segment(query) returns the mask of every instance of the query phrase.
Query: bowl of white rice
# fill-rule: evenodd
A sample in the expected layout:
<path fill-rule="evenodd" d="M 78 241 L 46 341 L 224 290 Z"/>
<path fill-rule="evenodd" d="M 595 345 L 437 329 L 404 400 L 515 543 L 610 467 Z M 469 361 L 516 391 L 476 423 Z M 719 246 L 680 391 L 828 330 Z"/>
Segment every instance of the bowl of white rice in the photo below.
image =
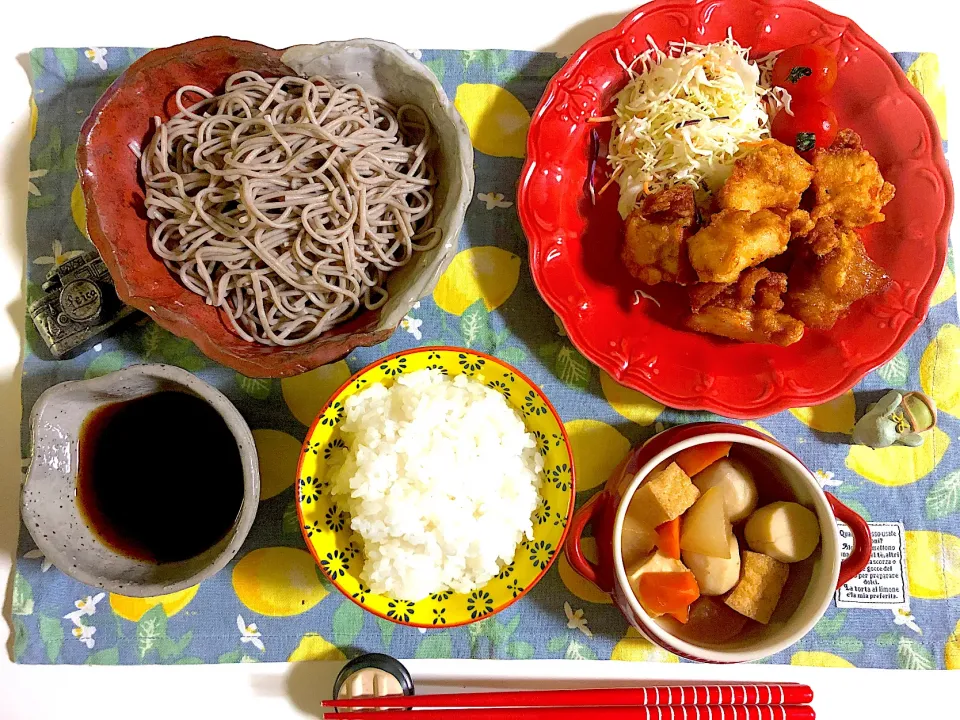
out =
<path fill-rule="evenodd" d="M 306 542 L 326 577 L 347 597 L 377 615 L 402 624 L 420 627 L 455 626 L 483 619 L 507 607 L 528 592 L 546 572 L 563 545 L 575 495 L 572 455 L 560 417 L 540 390 L 525 376 L 495 357 L 459 348 L 423 348 L 390 355 L 355 374 L 325 405 L 307 435 L 298 470 L 297 505 Z"/>

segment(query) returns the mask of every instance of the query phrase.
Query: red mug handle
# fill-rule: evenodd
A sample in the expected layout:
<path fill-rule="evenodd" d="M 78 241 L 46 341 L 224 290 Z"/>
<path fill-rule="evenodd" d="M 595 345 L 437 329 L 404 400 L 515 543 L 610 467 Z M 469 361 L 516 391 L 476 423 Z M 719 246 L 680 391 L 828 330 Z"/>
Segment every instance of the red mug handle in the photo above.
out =
<path fill-rule="evenodd" d="M 841 562 L 837 586 L 838 588 L 857 576 L 869 563 L 872 551 L 872 536 L 868 524 L 863 518 L 832 495 L 827 492 L 826 496 L 836 518 L 848 526 L 853 536 L 854 544 L 850 556 Z"/>
<path fill-rule="evenodd" d="M 565 544 L 565 553 L 568 560 L 575 571 L 605 592 L 610 592 L 613 588 L 602 580 L 604 574 L 600 567 L 586 558 L 582 550 L 581 543 L 583 533 L 587 525 L 592 523 L 605 509 L 607 492 L 600 492 L 589 501 L 574 514 Z"/>

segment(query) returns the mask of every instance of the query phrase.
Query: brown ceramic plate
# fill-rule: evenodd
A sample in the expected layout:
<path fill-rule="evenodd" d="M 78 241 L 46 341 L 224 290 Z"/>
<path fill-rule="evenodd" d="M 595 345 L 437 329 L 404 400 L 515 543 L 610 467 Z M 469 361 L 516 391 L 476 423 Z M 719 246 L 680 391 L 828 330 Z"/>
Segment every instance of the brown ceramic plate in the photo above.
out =
<path fill-rule="evenodd" d="M 356 40 L 280 50 L 224 37 L 211 37 L 152 51 L 132 64 L 102 96 L 83 125 L 77 151 L 77 163 L 87 214 L 88 232 L 110 270 L 121 299 L 151 316 L 164 328 L 195 343 L 210 358 L 251 377 L 281 377 L 295 375 L 338 359 L 357 347 L 374 345 L 387 339 L 416 300 L 430 292 L 456 250 L 456 240 L 473 188 L 473 157 L 467 128 L 431 72 L 396 45 L 369 40 Z M 135 148 L 143 148 L 152 133 L 154 114 L 166 120 L 176 112 L 174 96 L 179 87 L 191 84 L 218 90 L 229 75 L 248 68 L 267 76 L 323 74 L 336 80 L 347 75 L 370 91 L 382 91 L 390 99 L 417 103 L 426 111 L 439 136 L 438 224 L 446 240 L 389 277 L 390 300 L 382 309 L 360 313 L 307 344 L 293 347 L 271 347 L 245 341 L 227 327 L 218 310 L 181 285 L 151 250 Z"/>

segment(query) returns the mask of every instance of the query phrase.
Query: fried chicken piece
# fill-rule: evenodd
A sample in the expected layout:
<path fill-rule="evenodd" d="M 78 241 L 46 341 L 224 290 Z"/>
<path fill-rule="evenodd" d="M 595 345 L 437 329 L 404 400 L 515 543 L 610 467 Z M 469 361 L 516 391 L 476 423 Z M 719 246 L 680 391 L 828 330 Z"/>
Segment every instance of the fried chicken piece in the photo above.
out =
<path fill-rule="evenodd" d="M 637 208 L 632 211 L 626 222 L 626 239 L 621 257 L 631 275 L 647 285 L 655 285 L 661 282 L 686 282 L 694 279 L 687 257 L 686 243 L 695 220 L 696 212 L 693 188 L 689 186 L 676 186 L 644 197 Z"/>
<path fill-rule="evenodd" d="M 709 225 L 690 237 L 687 244 L 690 262 L 702 282 L 730 283 L 736 281 L 741 272 L 783 252 L 790 239 L 790 221 L 769 210 L 761 210 L 753 213 L 739 210 L 723 210 L 713 215 Z"/>
<path fill-rule="evenodd" d="M 831 216 L 839 225 L 849 227 L 863 227 L 886 219 L 881 209 L 894 198 L 895 186 L 883 180 L 877 161 L 862 148 L 860 136 L 849 128 L 840 131 L 832 145 L 825 150 L 819 149 L 814 152 L 813 165 L 815 173 L 812 185 L 816 199 L 812 214 L 814 221 Z"/>
<path fill-rule="evenodd" d="M 787 221 L 791 238 L 807 236 L 813 229 L 815 224 L 808 212 L 802 209 L 796 209 L 789 212 L 775 211 Z"/>
<path fill-rule="evenodd" d="M 719 191 L 718 200 L 720 209 L 734 209 L 754 212 L 763 209 L 779 208 L 790 210 L 798 208 L 804 191 L 810 186 L 814 173 L 813 167 L 798 155 L 793 148 L 777 141 L 773 141 L 759 146 L 736 161 L 731 174 Z"/>
<path fill-rule="evenodd" d="M 789 289 L 787 296 L 787 311 L 811 328 L 830 329 L 853 303 L 883 288 L 889 280 L 883 269 L 870 259 L 858 235 L 853 229 L 840 227 L 831 219 L 821 218 L 814 229 L 798 249 L 789 276 Z"/>
<path fill-rule="evenodd" d="M 785 346 L 795 343 L 802 338 L 804 327 L 800 321 L 780 311 L 784 304 L 782 297 L 787 288 L 787 276 L 781 273 L 774 273 L 762 267 L 745 270 L 737 282 L 728 284 L 706 283 L 694 286 L 688 291 L 692 313 L 683 321 L 686 327 L 693 330 L 747 342 L 770 343 Z"/>

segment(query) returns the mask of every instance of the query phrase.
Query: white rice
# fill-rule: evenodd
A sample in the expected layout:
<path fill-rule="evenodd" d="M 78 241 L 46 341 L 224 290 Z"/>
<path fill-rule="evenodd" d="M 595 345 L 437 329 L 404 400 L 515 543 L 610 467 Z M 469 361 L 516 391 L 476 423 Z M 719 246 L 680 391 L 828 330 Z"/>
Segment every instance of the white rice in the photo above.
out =
<path fill-rule="evenodd" d="M 466 376 L 447 377 L 437 370 L 422 370 L 398 377 L 391 389 L 377 383 L 345 400 L 345 419 L 341 426 L 348 449 L 342 466 L 333 473 L 332 491 L 339 504 L 350 512 L 352 530 L 362 538 L 366 560 L 360 576 L 373 592 L 413 602 L 443 590 L 467 593 L 481 587 L 513 561 L 519 543 L 534 536 L 532 517 L 537 505 L 543 459 L 519 415 L 499 393 Z"/>

